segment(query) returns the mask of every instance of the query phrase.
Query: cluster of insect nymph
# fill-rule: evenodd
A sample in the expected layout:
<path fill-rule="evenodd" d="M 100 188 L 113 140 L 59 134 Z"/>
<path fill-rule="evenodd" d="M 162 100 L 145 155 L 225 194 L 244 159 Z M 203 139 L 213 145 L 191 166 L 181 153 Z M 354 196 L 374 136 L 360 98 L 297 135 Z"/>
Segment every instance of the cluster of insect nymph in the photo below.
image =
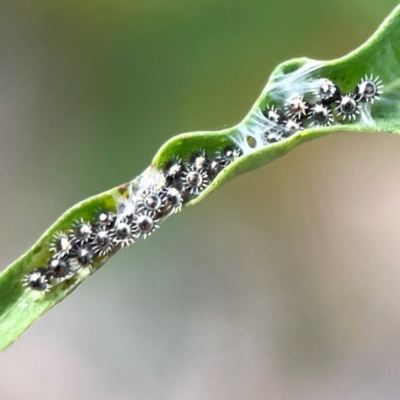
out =
<path fill-rule="evenodd" d="M 46 292 L 58 284 L 70 279 L 80 272 L 90 272 L 94 262 L 121 248 L 128 246 L 136 241 L 140 237 L 145 238 L 153 233 L 161 221 L 170 215 L 179 211 L 186 202 L 198 196 L 215 178 L 226 167 L 244 153 L 236 144 L 232 143 L 213 155 L 209 154 L 203 149 L 190 154 L 185 160 L 176 157 L 166 163 L 161 173 L 150 169 L 150 178 L 144 173 L 143 183 L 131 188 L 131 194 L 119 204 L 114 211 L 106 210 L 99 210 L 92 220 L 78 220 L 69 229 L 58 233 L 53 237 L 50 248 L 51 255 L 48 260 L 47 265 L 36 268 L 29 272 L 24 278 L 24 285 L 32 290 Z"/>
<path fill-rule="evenodd" d="M 115 210 L 101 210 L 90 220 L 81 219 L 72 224 L 69 228 L 58 233 L 53 237 L 50 248 L 51 255 L 46 265 L 35 268 L 24 277 L 24 285 L 35 291 L 47 292 L 54 286 L 70 279 L 80 272 L 90 272 L 94 263 L 116 251 L 133 243 L 139 238 L 150 236 L 166 217 L 179 211 L 186 202 L 195 198 L 204 191 L 222 170 L 244 154 L 272 144 L 290 137 L 307 127 L 325 127 L 337 122 L 355 121 L 362 112 L 368 111 L 370 106 L 381 97 L 383 85 L 379 78 L 371 75 L 363 78 L 356 86 L 352 93 L 342 94 L 340 88 L 332 81 L 324 78 L 313 81 L 302 94 L 291 94 L 284 100 L 282 109 L 275 106 L 269 106 L 261 111 L 263 120 L 260 127 L 253 132 L 248 128 L 241 132 L 242 137 L 231 137 L 231 143 L 216 153 L 199 149 L 185 157 L 175 157 L 165 164 L 160 172 L 151 167 L 138 178 L 135 184 L 131 183 L 129 194 L 122 202 L 116 202 Z M 260 139 L 254 147 L 242 140 L 250 134 Z"/>
<path fill-rule="evenodd" d="M 287 99 L 282 110 L 273 105 L 265 108 L 262 112 L 265 118 L 273 125 L 264 133 L 263 140 L 265 144 L 274 143 L 289 137 L 305 128 L 322 127 L 326 127 L 336 123 L 344 123 L 354 121 L 359 117 L 362 110 L 367 111 L 369 106 L 379 99 L 383 88 L 382 81 L 377 77 L 366 75 L 355 87 L 352 93 L 342 93 L 338 85 L 328 79 L 320 79 L 313 84 L 309 85 L 310 93 L 295 94 Z M 306 97 L 310 97 L 315 101 L 309 101 Z"/>

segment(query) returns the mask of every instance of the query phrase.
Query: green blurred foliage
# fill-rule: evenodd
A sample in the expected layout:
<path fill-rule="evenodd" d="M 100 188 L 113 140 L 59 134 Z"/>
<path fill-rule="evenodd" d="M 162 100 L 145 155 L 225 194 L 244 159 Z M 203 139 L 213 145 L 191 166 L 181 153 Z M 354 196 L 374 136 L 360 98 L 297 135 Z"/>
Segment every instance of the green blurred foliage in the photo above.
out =
<path fill-rule="evenodd" d="M 147 165 L 155 151 L 166 139 L 182 131 L 218 128 L 238 122 L 254 101 L 276 64 L 289 58 L 304 56 L 320 59 L 337 57 L 348 52 L 365 40 L 397 1 L 303 1 L 183 0 L 155 1 L 42 1 L 10 2 L 9 6 L 22 25 L 28 20 L 27 35 L 32 36 L 39 47 L 39 54 L 31 56 L 37 90 L 32 131 L 37 143 L 46 142 L 47 160 L 43 160 L 43 175 L 51 174 L 54 180 L 61 171 L 48 165 L 57 162 L 70 167 L 61 169 L 70 174 L 74 174 L 73 164 L 82 175 L 96 166 L 96 178 L 87 182 L 95 190 L 104 189 L 131 178 Z M 50 132 L 42 132 L 45 124 Z M 20 37 L 21 46 L 27 45 Z"/>
<path fill-rule="evenodd" d="M 375 29 L 396 4 L 395 0 L 375 1 L 326 1 L 318 0 L 292 1 L 239 0 L 89 1 L 85 0 L 41 1 L 4 0 L 1 5 L 0 22 L 0 44 L 2 48 L 3 83 L 0 89 L 4 111 L 1 155 L 7 163 L 3 180 L 9 182 L 4 188 L 1 200 L 11 221 L 20 220 L 19 224 L 13 223 L 7 239 L 11 243 L 23 226 L 30 231 L 29 239 L 17 243 L 18 253 L 4 254 L 7 264 L 24 250 L 65 210 L 78 201 L 133 178 L 145 168 L 161 144 L 175 134 L 187 131 L 217 129 L 235 124 L 245 115 L 265 84 L 269 75 L 278 63 L 297 56 L 326 59 L 339 57 L 361 44 Z M 39 205 L 36 213 L 30 213 L 31 203 Z M 5 195 L 11 191 L 15 192 L 15 198 Z"/>

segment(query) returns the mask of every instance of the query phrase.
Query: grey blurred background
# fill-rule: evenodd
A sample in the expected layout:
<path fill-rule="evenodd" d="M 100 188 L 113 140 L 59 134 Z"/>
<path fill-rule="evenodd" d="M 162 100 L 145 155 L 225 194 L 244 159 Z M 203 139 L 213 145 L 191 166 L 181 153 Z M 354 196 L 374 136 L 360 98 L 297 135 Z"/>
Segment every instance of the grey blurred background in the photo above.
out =
<path fill-rule="evenodd" d="M 121 252 L 62 303 L 46 315 L 0 356 L 0 400 L 90 399 L 103 400 L 158 399 L 177 400 L 296 399 L 400 399 L 400 138 L 387 135 L 342 133 L 309 143 L 270 165 L 231 181 L 200 204 L 167 221 L 156 235 Z M 80 200 L 132 179 L 147 166 L 158 147 L 174 134 L 192 130 L 217 129 L 235 124 L 246 114 L 277 64 L 298 55 L 324 60 L 344 55 L 367 39 L 398 2 L 393 0 L 61 0 L 0 0 L 0 270 L 24 252 L 62 212 Z"/>

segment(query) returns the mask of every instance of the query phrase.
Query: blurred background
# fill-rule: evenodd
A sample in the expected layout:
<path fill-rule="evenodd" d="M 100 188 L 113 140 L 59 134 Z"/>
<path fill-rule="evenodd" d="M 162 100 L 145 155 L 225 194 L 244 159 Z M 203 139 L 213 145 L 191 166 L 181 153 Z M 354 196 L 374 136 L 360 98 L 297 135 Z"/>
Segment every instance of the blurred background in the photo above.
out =
<path fill-rule="evenodd" d="M 272 164 L 233 180 L 198 205 L 166 221 L 156 235 L 121 252 L 62 303 L 43 317 L 0 357 L 0 399 L 5 400 L 90 400 L 170 399 L 175 400 L 308 399 L 400 399 L 400 138 L 388 135 L 343 133 L 305 144 Z M 80 0 L 0 0 L 0 270 L 27 250 L 59 215 L 78 201 L 129 180 L 144 170 L 160 145 L 173 135 L 187 131 L 224 128 L 239 122 L 251 107 L 277 63 L 299 56 L 326 60 L 344 55 L 366 40 L 398 2 L 393 0 Z"/>

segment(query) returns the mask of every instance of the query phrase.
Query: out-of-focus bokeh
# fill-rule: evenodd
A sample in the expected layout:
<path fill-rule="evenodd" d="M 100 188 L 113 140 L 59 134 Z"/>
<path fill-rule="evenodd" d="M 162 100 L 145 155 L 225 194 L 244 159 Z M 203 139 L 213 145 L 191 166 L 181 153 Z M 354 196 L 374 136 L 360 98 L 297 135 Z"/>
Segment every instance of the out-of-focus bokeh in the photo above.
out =
<path fill-rule="evenodd" d="M 400 138 L 389 135 L 342 133 L 309 143 L 268 166 L 233 180 L 200 204 L 166 221 L 156 235 L 121 252 L 62 303 L 46 315 L 0 356 L 0 398 L 4 400 L 131 400 L 237 400 L 248 399 L 329 400 L 342 399 L 400 399 Z M 0 9 L 0 270 L 27 250 L 59 215 L 78 201 L 132 179 L 145 168 L 160 145 L 174 134 L 192 130 L 217 129 L 237 123 L 249 110 L 278 62 L 300 56 L 326 60 L 344 55 L 367 39 L 396 4 L 396 0 L 61 0 L 1 0 Z"/>

